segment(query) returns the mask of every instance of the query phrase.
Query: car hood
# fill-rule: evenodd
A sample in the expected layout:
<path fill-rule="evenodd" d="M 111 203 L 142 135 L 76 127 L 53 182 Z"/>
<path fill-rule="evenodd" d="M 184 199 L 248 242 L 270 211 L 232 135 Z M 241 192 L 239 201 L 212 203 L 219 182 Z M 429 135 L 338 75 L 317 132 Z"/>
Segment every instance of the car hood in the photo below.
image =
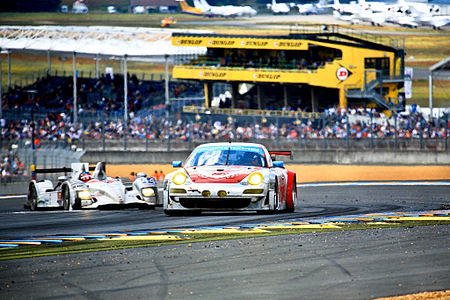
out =
<path fill-rule="evenodd" d="M 94 179 L 88 182 L 87 183 L 88 188 L 91 193 L 94 197 L 107 197 L 114 201 L 122 202 L 124 199 L 124 188 L 122 183 L 116 180 L 112 179 L 107 180 L 103 181 Z"/>
<path fill-rule="evenodd" d="M 237 183 L 241 181 L 250 174 L 262 168 L 261 167 L 245 166 L 201 166 L 197 167 L 189 167 L 185 168 L 186 173 L 188 174 L 193 183 Z"/>

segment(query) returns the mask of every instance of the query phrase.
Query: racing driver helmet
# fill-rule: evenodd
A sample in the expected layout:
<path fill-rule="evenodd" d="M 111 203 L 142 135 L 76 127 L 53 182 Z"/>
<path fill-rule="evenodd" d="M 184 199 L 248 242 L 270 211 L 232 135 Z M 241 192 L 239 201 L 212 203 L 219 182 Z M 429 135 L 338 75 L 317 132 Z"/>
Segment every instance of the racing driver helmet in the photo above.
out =
<path fill-rule="evenodd" d="M 81 172 L 80 178 L 83 182 L 87 182 L 91 180 L 92 178 L 91 174 L 88 172 L 83 172 L 82 174 Z"/>

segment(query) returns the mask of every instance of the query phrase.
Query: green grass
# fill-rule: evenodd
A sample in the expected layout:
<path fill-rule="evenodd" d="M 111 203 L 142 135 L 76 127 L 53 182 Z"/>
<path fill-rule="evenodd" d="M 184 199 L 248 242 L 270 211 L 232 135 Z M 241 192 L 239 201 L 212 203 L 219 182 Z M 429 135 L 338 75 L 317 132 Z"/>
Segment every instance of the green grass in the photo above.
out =
<path fill-rule="evenodd" d="M 450 81 L 438 80 L 433 80 L 433 107 L 450 107 Z M 428 80 L 420 79 L 422 80 L 413 80 L 412 99 L 408 99 L 408 104 L 412 104 L 413 102 L 423 107 L 429 107 L 429 93 Z"/>
<path fill-rule="evenodd" d="M 100 13 L 78 14 L 73 14 L 69 13 L 65 14 L 61 13 L 0 13 L 1 25 L 6 25 L 39 26 L 44 25 L 67 26 L 115 26 L 138 27 L 160 27 L 160 21 L 168 15 L 159 13 L 151 14 L 114 14 Z M 185 21 L 200 20 L 204 19 L 203 17 L 186 15 L 184 14 L 169 14 L 173 17 Z"/>
<path fill-rule="evenodd" d="M 449 225 L 450 221 L 402 221 L 404 222 L 381 224 L 364 224 L 366 223 L 340 225 L 342 228 L 302 229 L 272 229 L 268 232 L 243 234 L 217 234 L 213 233 L 201 234 L 190 233 L 181 235 L 188 238 L 183 240 L 162 242 L 160 241 L 113 241 L 115 240 L 99 241 L 65 242 L 61 244 L 56 244 L 33 246 L 20 246 L 16 248 L 9 248 L 0 250 L 0 260 L 6 260 L 56 255 L 117 250 L 121 249 L 179 244 L 188 244 L 200 242 L 261 237 L 297 234 L 302 234 L 314 232 L 325 232 L 355 230 L 362 230 L 401 227 L 432 226 L 443 225 Z"/>

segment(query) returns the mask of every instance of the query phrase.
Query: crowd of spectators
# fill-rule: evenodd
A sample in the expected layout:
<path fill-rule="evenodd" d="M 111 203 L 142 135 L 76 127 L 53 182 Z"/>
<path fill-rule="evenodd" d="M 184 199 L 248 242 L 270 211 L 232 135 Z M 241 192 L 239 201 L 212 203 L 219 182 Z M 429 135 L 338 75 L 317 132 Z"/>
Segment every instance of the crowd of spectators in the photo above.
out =
<path fill-rule="evenodd" d="M 2 94 L 3 111 L 13 114 L 33 113 L 37 115 L 48 114 L 72 114 L 73 104 L 73 77 L 62 77 L 48 76 L 39 79 L 31 85 L 24 87 L 11 87 L 8 92 Z M 123 74 L 107 74 L 97 78 L 77 78 L 77 110 L 80 117 L 89 113 L 100 113 L 105 116 L 112 113 L 123 114 L 124 107 L 123 98 L 124 85 Z M 128 101 L 127 105 L 130 112 L 138 113 L 144 108 L 147 113 L 152 110 L 157 110 L 164 106 L 165 94 L 164 82 L 160 80 L 139 80 L 136 75 L 129 75 L 127 84 L 128 90 Z M 203 88 L 200 84 L 173 81 L 169 84 L 170 97 L 191 97 L 200 95 Z"/>
<path fill-rule="evenodd" d="M 170 119 L 156 111 L 165 112 L 167 108 L 164 103 L 164 87 L 162 81 L 144 81 L 131 74 L 128 79 L 128 94 L 129 121 L 126 125 L 121 119 L 123 115 L 123 77 L 119 75 L 107 75 L 97 79 L 78 78 L 78 115 L 100 113 L 100 118 L 80 119 L 76 124 L 72 122 L 73 88 L 73 77 L 47 77 L 37 80 L 33 85 L 22 88 L 13 88 L 2 95 L 2 109 L 4 116 L 0 121 L 0 149 L 9 146 L 8 150 L 1 152 L 0 171 L 0 178 L 2 182 L 24 175 L 25 169 L 13 145 L 25 141 L 36 148 L 47 142 L 62 142 L 66 145 L 78 144 L 82 139 L 101 140 L 99 139 L 116 140 L 121 139 L 126 135 L 129 139 L 143 140 L 147 139 L 160 141 L 169 139 L 187 141 L 193 140 L 208 141 L 223 140 L 250 141 L 282 139 L 365 139 L 369 138 L 380 139 L 389 138 L 395 135 L 400 138 L 427 138 L 436 139 L 450 136 L 449 119 L 425 117 L 415 106 L 406 111 L 388 117 L 373 109 L 331 107 L 323 111 L 321 118 L 279 118 L 260 116 L 254 118 L 235 116 L 189 115 L 174 114 Z M 170 97 L 194 97 L 200 95 L 202 87 L 198 83 L 172 82 L 170 88 Z M 116 113 L 116 118 L 101 117 L 111 112 Z M 291 109 L 286 107 L 279 107 L 280 111 Z M 33 121 L 30 117 L 30 112 L 34 112 Z M 275 108 L 265 108 L 270 111 Z"/>
<path fill-rule="evenodd" d="M 176 115 L 171 118 L 148 116 L 143 118 L 130 114 L 131 118 L 127 126 L 120 120 L 116 121 L 92 121 L 84 123 L 73 124 L 70 117 L 64 113 L 47 115 L 44 119 L 35 120 L 34 146 L 38 149 L 43 143 L 54 142 L 61 142 L 65 145 L 80 145 L 81 139 L 92 140 L 114 140 L 123 139 L 126 132 L 128 139 L 165 141 L 169 139 L 185 141 L 194 140 L 208 142 L 230 140 L 255 142 L 266 140 L 325 139 L 346 139 L 360 140 L 370 138 L 379 139 L 392 138 L 395 134 L 399 138 L 415 139 L 419 138 L 434 139 L 444 138 L 446 133 L 450 137 L 450 123 L 448 119 L 442 118 L 430 120 L 417 111 L 404 112 L 388 117 L 374 110 L 359 108 L 342 108 L 332 107 L 324 111 L 321 118 L 301 119 L 292 119 L 255 117 L 251 120 L 247 117 L 221 118 L 205 115 L 199 118 Z M 33 127 L 30 119 L 18 120 L 10 120 L 0 119 L 0 146 L 26 143 L 31 144 Z M 24 174 L 24 166 L 14 148 L 10 146 L 8 150 L 4 152 L 0 164 L 0 178 L 2 182 L 9 181 Z"/>
<path fill-rule="evenodd" d="M 52 141 L 63 140 L 69 143 L 73 143 L 82 138 L 91 139 L 111 139 L 121 139 L 126 132 L 129 138 L 140 139 L 176 139 L 187 140 L 191 139 L 208 140 L 222 139 L 245 140 L 254 139 L 258 140 L 279 138 L 290 139 L 300 138 L 309 139 L 335 138 L 342 139 L 348 137 L 354 139 L 391 137 L 395 135 L 402 138 L 419 138 L 421 134 L 423 138 L 441 138 L 445 136 L 446 126 L 444 119 L 426 120 L 419 112 L 409 113 L 402 113 L 389 117 L 370 109 L 354 109 L 330 108 L 325 111 L 322 118 L 310 119 L 277 119 L 256 118 L 252 121 L 237 117 L 231 122 L 226 118 L 221 120 L 185 118 L 179 115 L 171 118 L 149 116 L 142 118 L 131 114 L 131 118 L 127 126 L 120 120 L 116 121 L 92 121 L 85 123 L 72 124 L 70 116 L 63 114 L 50 114 L 44 119 L 35 121 L 35 146 L 39 147 L 41 141 Z M 16 142 L 20 140 L 32 138 L 32 125 L 30 120 L 16 120 L 7 122 L 3 119 L 1 123 L 1 137 L 2 141 Z"/>
<path fill-rule="evenodd" d="M 2 183 L 7 182 L 11 182 L 15 178 L 23 176 L 25 173 L 25 167 L 23 162 L 21 162 L 17 153 L 15 150 L 15 146 L 11 146 L 6 153 L 2 154 L 2 159 L 0 163 L 0 182 Z"/>

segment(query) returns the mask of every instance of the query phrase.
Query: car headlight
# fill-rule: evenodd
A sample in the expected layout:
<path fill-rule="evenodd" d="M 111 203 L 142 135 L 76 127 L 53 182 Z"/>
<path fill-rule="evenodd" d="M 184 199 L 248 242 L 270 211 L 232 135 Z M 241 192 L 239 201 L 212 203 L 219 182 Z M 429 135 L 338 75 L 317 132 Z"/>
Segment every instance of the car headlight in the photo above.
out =
<path fill-rule="evenodd" d="M 154 189 L 152 188 L 143 188 L 141 191 L 142 195 L 145 197 L 151 197 L 155 195 Z"/>
<path fill-rule="evenodd" d="M 185 183 L 187 178 L 187 175 L 183 173 L 178 173 L 174 175 L 172 179 L 173 182 L 178 185 L 181 185 Z"/>
<path fill-rule="evenodd" d="M 78 198 L 82 200 L 90 200 L 91 198 L 91 193 L 87 190 L 82 190 L 77 192 Z"/>
<path fill-rule="evenodd" d="M 248 183 L 252 185 L 258 185 L 262 183 L 263 179 L 263 175 L 261 173 L 257 172 L 252 174 L 248 177 Z"/>

